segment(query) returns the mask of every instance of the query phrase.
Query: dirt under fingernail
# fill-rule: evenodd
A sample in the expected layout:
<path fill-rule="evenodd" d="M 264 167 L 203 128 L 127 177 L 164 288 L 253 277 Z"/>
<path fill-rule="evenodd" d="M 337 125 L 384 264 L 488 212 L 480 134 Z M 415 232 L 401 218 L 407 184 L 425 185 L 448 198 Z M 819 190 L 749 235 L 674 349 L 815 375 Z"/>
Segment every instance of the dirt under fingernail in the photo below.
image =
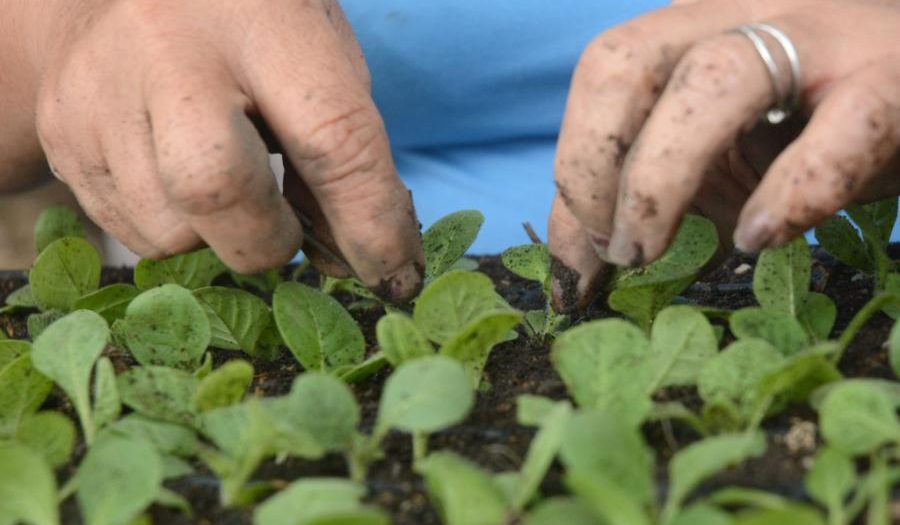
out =
<path fill-rule="evenodd" d="M 568 313 L 576 309 L 579 303 L 578 288 L 578 284 L 581 278 L 581 274 L 566 265 L 556 257 L 551 256 L 551 270 L 553 301 L 557 310 L 562 313 Z"/>

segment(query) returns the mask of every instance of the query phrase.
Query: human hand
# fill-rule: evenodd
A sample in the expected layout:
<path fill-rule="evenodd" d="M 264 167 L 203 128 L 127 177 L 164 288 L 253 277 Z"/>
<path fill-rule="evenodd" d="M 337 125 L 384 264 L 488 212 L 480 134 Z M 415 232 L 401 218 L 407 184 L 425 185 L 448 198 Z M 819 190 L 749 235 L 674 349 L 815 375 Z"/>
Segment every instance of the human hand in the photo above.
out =
<path fill-rule="evenodd" d="M 744 252 L 782 245 L 850 203 L 900 194 L 900 55 L 896 47 L 900 21 L 900 3 L 871 0 L 710 0 L 669 7 L 603 33 L 585 50 L 574 75 L 554 166 L 558 189 L 550 220 L 550 251 L 554 258 L 554 303 L 561 311 L 584 305 L 597 292 L 608 263 L 625 266 L 642 265 L 659 257 L 669 245 L 684 213 L 692 209 L 709 217 Z M 800 106 L 795 117 L 777 127 L 758 122 L 775 101 L 769 73 L 748 38 L 728 30 L 753 22 L 766 22 L 786 33 L 797 48 L 801 67 Z M 790 88 L 789 65 L 777 42 L 766 40 L 779 66 L 782 90 Z"/>
<path fill-rule="evenodd" d="M 318 245 L 305 247 L 313 261 L 342 276 L 351 272 L 386 298 L 403 302 L 418 293 L 424 256 L 410 196 L 396 175 L 382 121 L 370 97 L 368 72 L 360 50 L 335 0 L 178 1 L 174 0 L 66 0 L 55 25 L 50 25 L 36 66 L 42 73 L 37 108 L 37 131 L 54 173 L 71 187 L 90 218 L 142 257 L 159 258 L 207 244 L 234 270 L 250 273 L 288 263 L 300 246 L 303 232 L 290 204 L 281 195 L 268 165 L 267 142 L 282 152 L 289 167 L 285 185 L 303 215 L 312 219 Z M 315 248 L 325 246 L 343 263 L 337 265 Z"/>

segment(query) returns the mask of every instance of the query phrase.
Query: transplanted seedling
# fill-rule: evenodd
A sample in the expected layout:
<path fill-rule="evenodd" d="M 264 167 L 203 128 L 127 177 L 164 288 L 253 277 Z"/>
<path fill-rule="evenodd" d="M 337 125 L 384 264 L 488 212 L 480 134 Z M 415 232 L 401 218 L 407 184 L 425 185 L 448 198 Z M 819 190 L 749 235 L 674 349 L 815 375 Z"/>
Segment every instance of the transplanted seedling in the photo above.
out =
<path fill-rule="evenodd" d="M 558 314 L 554 311 L 550 302 L 551 290 L 550 254 L 545 244 L 529 244 L 508 249 L 502 255 L 502 262 L 507 269 L 521 277 L 541 284 L 545 300 L 545 305 L 543 309 L 526 312 L 523 324 L 529 336 L 535 340 L 542 341 L 554 335 L 568 327 L 570 321 L 569 316 Z"/>
<path fill-rule="evenodd" d="M 712 258 L 718 247 L 718 236 L 714 225 L 708 220 L 698 216 L 686 215 L 668 251 L 658 260 L 645 267 L 617 271 L 610 283 L 611 292 L 608 300 L 611 308 L 631 318 L 645 331 L 649 331 L 652 321 L 660 311 L 671 303 L 673 299 L 693 282 L 699 272 Z"/>
<path fill-rule="evenodd" d="M 363 486 L 347 480 L 331 478 L 315 478 L 296 481 L 276 495 L 268 499 L 254 510 L 253 525 L 390 525 L 390 519 L 384 512 L 360 503 L 366 492 Z"/>

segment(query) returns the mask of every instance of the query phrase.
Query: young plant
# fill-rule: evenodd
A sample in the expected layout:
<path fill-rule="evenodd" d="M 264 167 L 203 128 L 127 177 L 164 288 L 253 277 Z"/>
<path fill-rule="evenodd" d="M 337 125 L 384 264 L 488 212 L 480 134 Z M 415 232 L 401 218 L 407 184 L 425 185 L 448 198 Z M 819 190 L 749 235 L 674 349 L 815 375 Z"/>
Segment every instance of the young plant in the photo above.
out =
<path fill-rule="evenodd" d="M 134 284 L 141 290 L 148 290 L 166 284 L 173 284 L 192 290 L 209 286 L 215 278 L 228 270 L 211 249 L 203 249 L 157 261 L 145 259 L 140 260 L 134 269 Z"/>
<path fill-rule="evenodd" d="M 700 271 L 713 256 L 718 248 L 718 236 L 714 225 L 708 219 L 688 214 L 684 219 L 668 251 L 657 261 L 641 268 L 618 270 L 611 280 L 610 287 L 611 291 L 608 300 L 610 307 L 634 320 L 644 331 L 649 331 L 651 323 L 658 313 L 672 302 L 674 298 L 692 283 Z"/>
<path fill-rule="evenodd" d="M 566 328 L 570 321 L 568 316 L 557 314 L 553 309 L 549 299 L 551 295 L 550 287 L 551 279 L 549 252 L 545 244 L 529 244 L 508 249 L 502 255 L 502 262 L 508 270 L 523 278 L 541 283 L 545 301 L 545 305 L 543 309 L 525 312 L 524 326 L 529 336 L 533 339 L 541 341 L 554 336 Z"/>
<path fill-rule="evenodd" d="M 99 286 L 101 263 L 99 254 L 95 248 L 84 239 L 75 237 L 65 237 L 51 242 L 38 256 L 29 274 L 30 292 L 36 305 L 41 311 L 58 310 L 65 312 L 71 311 L 75 302 L 83 296 L 97 290 Z"/>
<path fill-rule="evenodd" d="M 59 525 L 60 521 L 57 505 L 58 494 L 55 476 L 50 467 L 39 454 L 33 451 L 27 446 L 15 443 L 0 443 L 0 518 L 0 523 L 27 523 L 37 525 Z"/>
<path fill-rule="evenodd" d="M 841 262 L 870 274 L 875 278 L 875 291 L 882 291 L 891 287 L 892 282 L 900 282 L 900 277 L 893 273 L 893 264 L 886 252 L 897 217 L 898 204 L 896 197 L 866 205 L 852 205 L 847 208 L 848 218 L 838 214 L 816 227 L 815 234 L 817 240 L 826 251 Z"/>
<path fill-rule="evenodd" d="M 315 478 L 296 481 L 258 506 L 254 512 L 253 525 L 324 525 L 329 524 L 378 525 L 390 525 L 390 519 L 384 512 L 360 503 L 366 492 L 365 487 L 347 480 L 328 478 Z"/>
<path fill-rule="evenodd" d="M 448 271 L 459 261 L 474 242 L 484 221 L 484 217 L 480 212 L 473 210 L 465 210 L 450 214 L 438 220 L 423 233 L 422 240 L 425 257 L 425 275 L 426 283 L 435 279 Z"/>
<path fill-rule="evenodd" d="M 248 292 L 238 289 L 219 287 L 206 287 L 194 290 L 193 294 L 206 312 L 211 331 L 211 346 L 228 350 L 240 350 L 251 356 L 266 358 L 271 358 L 277 355 L 281 341 L 271 310 L 263 300 Z"/>

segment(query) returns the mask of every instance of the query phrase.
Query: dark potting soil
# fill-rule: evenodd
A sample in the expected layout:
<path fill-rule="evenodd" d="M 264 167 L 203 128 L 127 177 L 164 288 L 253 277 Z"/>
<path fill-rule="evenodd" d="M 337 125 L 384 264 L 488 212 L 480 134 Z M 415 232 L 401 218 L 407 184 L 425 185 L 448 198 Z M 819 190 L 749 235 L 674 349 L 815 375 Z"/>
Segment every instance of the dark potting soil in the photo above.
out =
<path fill-rule="evenodd" d="M 516 397 L 522 394 L 538 394 L 557 399 L 567 398 L 566 388 L 550 364 L 548 344 L 531 341 L 522 334 L 518 340 L 498 345 L 491 354 L 484 379 L 490 387 L 480 392 L 473 412 L 463 424 L 431 437 L 430 449 L 451 449 L 494 472 L 520 469 L 534 430 L 516 424 Z M 723 473 L 705 485 L 705 491 L 727 485 L 760 488 L 794 498 L 804 498 L 802 480 L 818 445 L 815 413 L 806 407 L 795 407 L 764 423 L 770 443 L 766 455 Z M 427 495 L 422 479 L 412 471 L 410 437 L 398 433 L 390 435 L 384 444 L 385 458 L 372 466 L 367 479 L 370 502 L 390 511 L 396 525 L 436 525 L 441 522 Z M 167 483 L 168 487 L 186 497 L 194 507 L 192 517 L 156 505 L 149 510 L 155 524 L 192 524 L 238 525 L 252 523 L 252 509 L 223 509 L 218 502 L 218 480 L 198 463 L 196 474 Z M 679 300 L 705 306 L 734 309 L 755 304 L 751 288 L 754 258 L 737 254 L 693 285 Z M 874 281 L 857 271 L 838 264 L 826 254 L 816 249 L 812 288 L 831 297 L 839 309 L 835 337 L 872 295 Z M 882 346 L 893 322 L 879 313 L 858 335 L 839 366 L 847 377 L 893 378 Z M 290 459 L 280 463 L 269 461 L 261 466 L 253 478 L 283 486 L 303 476 L 348 476 L 342 457 L 330 456 L 318 461 Z M 497 257 L 479 258 L 480 270 L 492 278 L 500 294 L 514 306 L 524 310 L 542 308 L 541 286 L 516 277 L 504 268 Z M 675 452 L 699 437 L 679 422 L 646 424 L 646 438 L 657 454 L 659 489 L 662 496 L 666 489 L 666 464 Z M 287 350 L 277 360 L 253 362 L 257 372 L 251 390 L 255 395 L 282 395 L 302 369 Z M 363 427 L 366 431 L 372 425 L 383 383 L 389 372 L 384 370 L 353 388 L 363 409 Z M 375 347 L 374 327 L 382 310 L 354 311 L 372 353 Z M 13 337 L 26 337 L 25 318 L 21 315 L 0 315 L 0 328 Z M 695 409 L 700 403 L 694 389 L 678 388 L 661 393 L 660 400 L 678 400 Z M 0 300 L 26 282 L 23 274 L 0 272 Z M 564 492 L 559 465 L 555 465 L 540 488 L 545 496 Z M 602 299 L 595 302 L 579 320 L 613 316 Z M 106 269 L 103 283 L 131 281 L 130 269 Z M 81 523 L 71 497 L 63 507 L 64 524 Z M 134 364 L 123 351 L 107 350 L 119 370 Z M 58 391 L 48 403 L 74 417 L 73 409 Z M 60 471 L 61 481 L 72 474 L 85 449 L 80 444 L 71 464 Z M 213 351 L 217 364 L 240 355 L 231 352 Z M 302 278 L 313 285 L 318 278 L 310 271 Z M 347 305 L 352 297 L 338 297 Z"/>

